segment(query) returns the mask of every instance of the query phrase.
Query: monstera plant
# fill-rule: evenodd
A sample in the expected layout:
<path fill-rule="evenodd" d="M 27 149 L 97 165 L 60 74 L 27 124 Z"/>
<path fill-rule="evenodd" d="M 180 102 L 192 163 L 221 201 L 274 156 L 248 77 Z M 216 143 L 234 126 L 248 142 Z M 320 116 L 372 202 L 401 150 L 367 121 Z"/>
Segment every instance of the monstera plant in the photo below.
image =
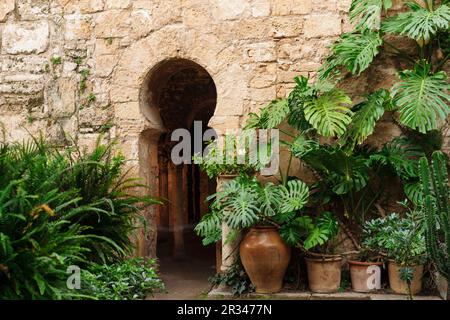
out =
<path fill-rule="evenodd" d="M 306 184 L 300 180 L 289 180 L 285 184 L 261 183 L 254 177 L 240 175 L 236 179 L 226 182 L 221 190 L 209 197 L 212 201 L 211 208 L 212 212 L 206 215 L 196 227 L 196 232 L 205 239 L 202 240 L 205 245 L 218 241 L 222 238 L 222 222 L 225 221 L 228 226 L 237 232 L 230 232 L 224 242 L 229 242 L 237 235 L 238 231 L 250 229 L 245 236 L 240 245 L 240 258 L 245 269 L 257 291 L 261 293 L 272 293 L 281 290 L 285 271 L 290 260 L 290 247 L 285 243 L 290 243 L 290 239 L 286 233 L 279 234 L 277 229 L 294 216 L 304 207 L 308 200 L 309 190 Z"/>

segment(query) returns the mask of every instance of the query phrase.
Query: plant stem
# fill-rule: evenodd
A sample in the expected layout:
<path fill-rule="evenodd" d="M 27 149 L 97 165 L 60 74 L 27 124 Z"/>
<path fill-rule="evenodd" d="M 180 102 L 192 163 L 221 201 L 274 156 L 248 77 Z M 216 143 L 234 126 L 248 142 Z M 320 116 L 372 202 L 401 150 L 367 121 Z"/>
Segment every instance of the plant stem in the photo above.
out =
<path fill-rule="evenodd" d="M 435 72 L 439 71 L 445 64 L 449 59 L 450 57 L 450 53 L 445 57 L 444 57 L 441 61 L 436 67 L 434 71 Z"/>
<path fill-rule="evenodd" d="M 396 51 L 397 51 L 398 54 L 414 64 L 416 63 L 416 60 L 414 59 L 408 54 L 402 50 L 397 48 L 397 47 L 385 40 L 383 40 L 386 45 L 387 45 Z"/>

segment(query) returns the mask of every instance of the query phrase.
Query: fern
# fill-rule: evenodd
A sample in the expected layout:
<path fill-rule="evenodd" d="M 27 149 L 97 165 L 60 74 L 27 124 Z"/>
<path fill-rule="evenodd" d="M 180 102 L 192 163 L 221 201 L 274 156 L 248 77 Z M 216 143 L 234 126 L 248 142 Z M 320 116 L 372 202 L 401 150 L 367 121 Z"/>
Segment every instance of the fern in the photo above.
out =
<path fill-rule="evenodd" d="M 353 0 L 351 4 L 350 11 L 350 20 L 352 23 L 356 23 L 356 29 L 361 30 L 367 29 L 376 30 L 380 29 L 381 16 L 383 9 L 386 11 L 392 7 L 392 0 Z"/>
<path fill-rule="evenodd" d="M 450 97 L 448 93 L 449 86 L 447 82 L 447 75 L 443 71 L 431 74 L 431 66 L 426 63 L 418 63 L 413 70 L 400 71 L 401 82 L 395 84 L 392 89 L 393 102 L 398 108 L 400 115 L 400 122 L 409 127 L 423 133 L 428 131 L 437 129 L 439 120 L 445 120 L 450 111 L 448 104 Z"/>
<path fill-rule="evenodd" d="M 382 44 L 382 40 L 379 33 L 368 30 L 366 30 L 361 33 L 348 33 L 342 34 L 339 40 L 332 47 L 332 54 L 320 70 L 320 78 L 328 78 L 332 71 L 338 67 L 344 67 L 354 75 L 359 75 L 370 66 L 373 60 L 379 53 L 379 48 Z"/>
<path fill-rule="evenodd" d="M 334 89 L 319 96 L 319 97 L 305 103 L 304 111 L 306 120 L 316 129 L 318 133 L 326 137 L 340 136 L 344 134 L 348 125 L 351 123 L 351 117 L 353 114 L 351 110 L 351 100 L 349 96 L 342 91 L 337 89 Z"/>
<path fill-rule="evenodd" d="M 421 41 L 428 42 L 440 30 L 448 30 L 450 21 L 450 8 L 446 5 L 442 5 L 434 9 L 423 8 L 418 3 L 410 2 L 406 5 L 412 10 L 410 11 L 401 13 L 384 21 L 382 25 L 382 31 L 388 33 L 392 33 L 404 35 L 419 42 Z"/>

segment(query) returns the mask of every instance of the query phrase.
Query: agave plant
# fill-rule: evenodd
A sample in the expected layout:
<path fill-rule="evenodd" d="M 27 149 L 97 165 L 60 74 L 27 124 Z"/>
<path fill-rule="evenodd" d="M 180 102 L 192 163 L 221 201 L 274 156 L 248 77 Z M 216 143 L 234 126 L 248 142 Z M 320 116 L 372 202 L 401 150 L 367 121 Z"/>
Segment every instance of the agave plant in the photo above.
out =
<path fill-rule="evenodd" d="M 250 177 L 245 175 L 241 175 L 235 179 L 226 183 L 222 190 L 212 195 L 207 199 L 212 201 L 211 208 L 212 212 L 204 216 L 200 223 L 196 226 L 195 231 L 204 238 L 203 243 L 205 245 L 216 242 L 221 239 L 221 228 L 223 220 L 231 229 L 238 230 L 251 227 L 257 224 L 266 224 L 277 225 L 281 224 L 294 215 L 305 206 L 308 200 L 309 190 L 306 184 L 299 180 L 291 180 L 284 184 L 276 185 L 270 182 L 264 185 L 259 182 L 255 177 Z M 289 239 L 284 239 L 289 243 Z"/>

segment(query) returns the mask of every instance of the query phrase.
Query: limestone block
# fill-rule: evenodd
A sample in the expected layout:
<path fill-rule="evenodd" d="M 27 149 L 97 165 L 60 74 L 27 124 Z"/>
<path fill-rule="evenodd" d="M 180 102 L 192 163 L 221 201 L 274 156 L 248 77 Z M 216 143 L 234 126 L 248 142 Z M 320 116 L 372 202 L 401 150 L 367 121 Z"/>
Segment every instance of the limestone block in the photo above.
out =
<path fill-rule="evenodd" d="M 129 33 L 129 29 L 130 23 L 129 19 L 130 13 L 124 10 L 107 10 L 99 13 L 95 20 L 95 27 L 94 29 L 96 37 L 100 38 L 117 37 L 126 37 Z"/>
<path fill-rule="evenodd" d="M 117 59 L 118 59 L 116 55 L 102 55 L 104 56 L 99 56 L 95 61 L 95 75 L 102 78 L 110 76 L 113 71 L 113 70 L 117 63 Z"/>
<path fill-rule="evenodd" d="M 287 16 L 285 17 L 272 17 L 272 35 L 277 38 L 294 37 L 298 36 L 298 35 L 302 34 L 303 30 L 304 17 L 300 16 Z"/>
<path fill-rule="evenodd" d="M 94 49 L 95 47 L 94 53 L 94 57 L 99 57 L 103 55 L 109 55 L 117 53 L 119 46 L 119 41 L 116 39 L 113 38 L 109 39 L 96 39 L 95 42 Z"/>
<path fill-rule="evenodd" d="M 125 9 L 131 7 L 132 1 L 130 0 L 106 0 L 106 9 Z"/>
<path fill-rule="evenodd" d="M 17 11 L 22 21 L 28 20 L 29 21 L 38 20 L 42 20 L 47 19 L 50 11 L 50 5 L 49 1 L 43 0 L 16 0 Z"/>
<path fill-rule="evenodd" d="M 253 17 L 262 17 L 269 16 L 271 12 L 271 4 L 269 0 L 253 0 L 251 4 L 251 12 Z"/>
<path fill-rule="evenodd" d="M 89 17 L 82 16 L 82 15 L 75 14 L 73 15 L 65 15 L 65 40 L 79 40 L 83 39 L 83 40 L 91 38 L 91 30 L 92 32 L 91 22 Z"/>
<path fill-rule="evenodd" d="M 4 22 L 6 19 L 9 13 L 13 11 L 15 7 L 15 1 L 13 0 L 2 0 L 2 2 L 0 4 L 0 22 Z"/>
<path fill-rule="evenodd" d="M 352 1 L 353 0 L 341 0 L 337 1 L 337 9 L 341 11 L 348 12 L 350 8 Z"/>
<path fill-rule="evenodd" d="M 2 53 L 17 54 L 41 53 L 47 50 L 49 42 L 49 26 L 47 21 L 37 21 L 35 22 L 11 22 L 6 24 L 3 31 L 2 42 Z"/>
<path fill-rule="evenodd" d="M 293 15 L 305 14 L 309 14 L 312 10 L 313 6 L 312 5 L 312 0 L 277 0 L 272 2 L 272 15 L 288 15 L 295 14 Z"/>
<path fill-rule="evenodd" d="M 3 56 L 0 65 L 0 71 L 3 72 L 12 74 L 15 73 L 40 74 L 45 72 L 45 65 L 48 61 L 46 57 L 33 55 L 27 56 L 18 56 L 12 55 L 14 56 Z"/>
<path fill-rule="evenodd" d="M 137 102 L 129 102 L 125 103 L 116 103 L 114 106 L 114 110 L 115 118 L 119 120 L 124 119 L 137 119 L 142 117 L 140 110 L 139 103 Z"/>
<path fill-rule="evenodd" d="M 99 12 L 103 10 L 105 6 L 105 0 L 68 0 L 70 1 L 64 0 L 60 0 L 61 4 L 61 5 L 64 9 L 65 14 L 82 13 L 94 13 Z"/>
<path fill-rule="evenodd" d="M 307 38 L 321 37 L 334 36 L 341 34 L 341 19 L 339 16 L 330 14 L 315 14 L 308 17 L 305 22 L 304 29 L 304 33 Z"/>
<path fill-rule="evenodd" d="M 60 78 L 55 85 L 51 85 L 49 89 L 49 97 L 50 111 L 53 117 L 58 118 L 63 117 L 67 117 L 73 115 L 75 111 L 75 97 L 76 91 L 78 87 L 76 81 L 66 78 Z"/>
<path fill-rule="evenodd" d="M 114 103 L 123 102 L 138 101 L 139 95 L 139 89 L 134 87 L 130 87 L 113 85 L 110 90 L 110 97 L 112 102 Z"/>
<path fill-rule="evenodd" d="M 239 18 L 243 16 L 247 9 L 251 6 L 248 0 L 215 0 L 214 3 L 215 5 L 214 16 L 220 20 L 230 20 Z"/>
<path fill-rule="evenodd" d="M 269 42 L 253 43 L 245 46 L 244 51 L 244 60 L 248 62 L 271 62 L 276 60 L 276 52 L 275 43 L 273 41 Z"/>

